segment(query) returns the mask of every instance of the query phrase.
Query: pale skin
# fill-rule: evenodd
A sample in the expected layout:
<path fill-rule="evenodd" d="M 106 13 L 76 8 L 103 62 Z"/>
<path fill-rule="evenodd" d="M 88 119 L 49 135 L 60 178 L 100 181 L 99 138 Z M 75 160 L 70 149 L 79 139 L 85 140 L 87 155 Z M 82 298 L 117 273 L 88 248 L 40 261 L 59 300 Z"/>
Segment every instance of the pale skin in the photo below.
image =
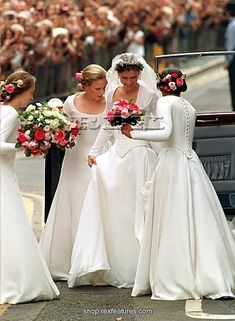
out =
<path fill-rule="evenodd" d="M 123 99 L 134 102 L 136 102 L 139 88 L 138 80 L 139 76 L 139 71 L 135 70 L 127 70 L 118 74 L 121 84 L 116 90 L 114 93 L 113 97 L 113 101 L 117 101 Z M 88 164 L 91 168 L 95 163 L 96 166 L 96 157 L 92 155 L 88 155 Z"/>

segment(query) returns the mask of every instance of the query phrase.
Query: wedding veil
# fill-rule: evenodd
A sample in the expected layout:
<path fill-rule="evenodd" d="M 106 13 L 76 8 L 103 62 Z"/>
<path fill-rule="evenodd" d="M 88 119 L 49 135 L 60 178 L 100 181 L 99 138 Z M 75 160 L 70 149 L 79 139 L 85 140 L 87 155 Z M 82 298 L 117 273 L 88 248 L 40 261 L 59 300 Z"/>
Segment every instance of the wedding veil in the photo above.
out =
<path fill-rule="evenodd" d="M 148 65 L 144 58 L 131 53 L 123 53 L 114 57 L 112 61 L 111 67 L 107 72 L 107 79 L 108 83 L 106 87 L 106 93 L 107 93 L 114 89 L 121 84 L 118 76 L 118 72 L 116 71 L 116 67 L 118 64 L 125 65 L 136 65 L 141 64 L 143 66 L 143 70 L 140 71 L 140 78 L 139 82 L 143 84 L 146 87 L 158 93 L 159 91 L 157 90 L 156 83 L 156 75 L 154 71 L 150 65 Z"/>

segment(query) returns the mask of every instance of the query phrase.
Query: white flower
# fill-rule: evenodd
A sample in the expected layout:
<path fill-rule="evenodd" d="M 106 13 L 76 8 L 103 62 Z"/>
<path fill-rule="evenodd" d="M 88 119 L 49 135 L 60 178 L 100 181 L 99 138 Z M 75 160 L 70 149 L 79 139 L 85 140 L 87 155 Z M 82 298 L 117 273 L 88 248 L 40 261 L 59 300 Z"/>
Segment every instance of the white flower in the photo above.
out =
<path fill-rule="evenodd" d="M 21 87 L 23 85 L 23 81 L 20 79 L 18 80 L 17 81 L 17 87 Z"/>
<path fill-rule="evenodd" d="M 28 139 L 26 140 L 31 140 L 30 134 L 30 130 L 26 130 L 28 131 L 24 131 L 26 132 L 24 133 L 26 138 Z"/>
<path fill-rule="evenodd" d="M 170 89 L 173 90 L 177 89 L 175 82 L 169 82 L 169 84 L 168 84 Z"/>
<path fill-rule="evenodd" d="M 52 128 L 56 129 L 59 125 L 59 120 L 58 119 L 54 119 L 50 121 L 50 124 Z"/>
<path fill-rule="evenodd" d="M 61 114 L 57 111 L 59 110 L 53 110 L 52 112 L 52 116 L 60 118 L 61 116 Z"/>
<path fill-rule="evenodd" d="M 46 125 L 46 127 L 45 125 L 43 129 L 46 131 L 50 131 L 50 129 L 51 129 L 49 125 Z"/>
<path fill-rule="evenodd" d="M 36 103 L 36 106 L 41 107 L 43 105 L 40 103 Z"/>
<path fill-rule="evenodd" d="M 35 106 L 32 104 L 30 104 L 26 109 L 27 112 L 30 112 L 35 110 Z"/>
<path fill-rule="evenodd" d="M 28 120 L 32 121 L 33 120 L 33 116 L 31 114 L 28 118 Z"/>
<path fill-rule="evenodd" d="M 52 115 L 52 111 L 46 110 L 45 110 L 41 113 L 46 117 L 51 117 Z"/>

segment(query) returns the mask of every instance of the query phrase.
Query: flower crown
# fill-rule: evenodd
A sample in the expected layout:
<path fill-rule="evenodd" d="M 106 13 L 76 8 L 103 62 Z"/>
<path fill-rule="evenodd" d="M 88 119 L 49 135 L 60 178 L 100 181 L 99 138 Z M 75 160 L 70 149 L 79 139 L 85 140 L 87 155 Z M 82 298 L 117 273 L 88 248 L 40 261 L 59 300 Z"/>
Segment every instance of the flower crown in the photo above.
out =
<path fill-rule="evenodd" d="M 160 89 L 161 90 L 163 90 L 167 92 L 174 91 L 180 88 L 184 85 L 184 80 L 186 77 L 186 75 L 180 75 L 176 72 L 172 72 L 174 73 L 169 73 L 165 75 L 164 76 L 158 73 L 157 76 L 157 82 Z"/>
<path fill-rule="evenodd" d="M 124 66 L 136 66 L 139 70 L 143 70 L 144 69 L 144 65 L 133 55 L 129 56 L 130 55 L 122 55 L 122 57 L 118 59 L 117 60 L 115 63 L 115 70 L 118 72 L 122 70 Z"/>
<path fill-rule="evenodd" d="M 17 90 L 22 88 L 23 84 L 23 80 L 20 79 L 16 81 L 12 81 L 11 83 L 7 84 L 3 81 L 0 81 L 0 100 L 5 101 L 10 100 L 12 95 L 16 93 Z"/>

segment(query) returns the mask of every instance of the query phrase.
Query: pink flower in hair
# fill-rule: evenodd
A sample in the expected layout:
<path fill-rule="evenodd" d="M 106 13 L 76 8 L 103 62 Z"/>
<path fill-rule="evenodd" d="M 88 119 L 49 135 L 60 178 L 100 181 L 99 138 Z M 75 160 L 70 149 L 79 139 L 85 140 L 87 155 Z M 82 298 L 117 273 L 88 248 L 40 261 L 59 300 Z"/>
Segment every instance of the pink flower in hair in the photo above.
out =
<path fill-rule="evenodd" d="M 76 72 L 75 74 L 75 78 L 77 81 L 81 81 L 82 79 L 82 73 L 80 72 Z"/>
<path fill-rule="evenodd" d="M 182 87 L 184 83 L 183 79 L 181 78 L 177 78 L 176 81 L 177 86 Z"/>
<path fill-rule="evenodd" d="M 5 86 L 6 92 L 9 94 L 13 93 L 13 92 L 15 88 L 13 84 L 9 84 Z"/>

